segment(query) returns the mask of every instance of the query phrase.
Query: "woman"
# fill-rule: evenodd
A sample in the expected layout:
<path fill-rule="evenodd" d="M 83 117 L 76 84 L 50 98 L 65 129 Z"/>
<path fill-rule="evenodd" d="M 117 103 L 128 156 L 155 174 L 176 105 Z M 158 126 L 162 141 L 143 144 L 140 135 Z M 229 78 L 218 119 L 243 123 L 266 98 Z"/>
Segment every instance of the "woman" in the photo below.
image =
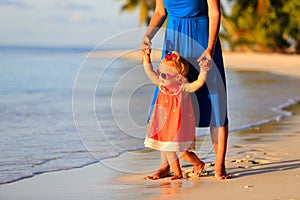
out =
<path fill-rule="evenodd" d="M 199 112 L 197 117 L 198 121 L 198 127 L 210 127 L 211 138 L 213 143 L 216 156 L 215 167 L 215 178 L 220 179 L 227 179 L 225 164 L 225 156 L 227 147 L 228 129 L 227 109 L 226 84 L 221 48 L 218 36 L 220 25 L 220 0 L 179 0 L 175 1 L 169 0 L 156 0 L 156 7 L 148 28 L 142 41 L 141 50 L 142 54 L 149 53 L 149 48 L 151 51 L 151 41 L 168 16 L 163 52 L 163 56 L 168 51 L 177 51 L 190 62 L 191 66 L 188 78 L 191 83 L 198 77 L 197 62 L 204 60 L 213 61 L 214 65 L 207 79 L 206 85 L 195 92 L 196 96 L 196 102 L 194 107 L 195 113 Z M 168 174 L 169 167 L 161 167 L 155 175 L 161 178 Z M 166 166 L 166 160 L 162 156 L 161 166 Z M 158 90 L 156 89 L 154 96 L 154 102 Z"/>

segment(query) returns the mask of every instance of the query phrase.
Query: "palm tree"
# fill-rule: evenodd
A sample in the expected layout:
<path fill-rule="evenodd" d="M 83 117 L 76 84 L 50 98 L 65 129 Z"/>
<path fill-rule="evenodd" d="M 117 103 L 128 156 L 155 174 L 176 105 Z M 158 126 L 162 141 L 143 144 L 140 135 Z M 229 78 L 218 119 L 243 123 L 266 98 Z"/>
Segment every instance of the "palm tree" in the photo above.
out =
<path fill-rule="evenodd" d="M 150 12 L 154 10 L 155 6 L 155 0 L 126 0 L 122 7 L 121 6 L 121 11 L 124 11 L 131 12 L 138 8 L 139 8 L 139 25 L 146 24 L 144 23 L 149 24 L 151 19 Z"/>

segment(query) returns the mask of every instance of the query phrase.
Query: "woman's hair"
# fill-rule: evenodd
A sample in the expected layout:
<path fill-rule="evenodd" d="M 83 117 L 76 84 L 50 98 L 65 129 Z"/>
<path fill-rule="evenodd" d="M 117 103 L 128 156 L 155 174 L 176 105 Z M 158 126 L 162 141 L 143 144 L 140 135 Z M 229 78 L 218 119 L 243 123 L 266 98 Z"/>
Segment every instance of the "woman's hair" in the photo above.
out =
<path fill-rule="evenodd" d="M 163 58 L 161 62 L 166 62 L 170 64 L 183 76 L 186 77 L 188 73 L 189 67 L 188 61 L 182 57 L 181 57 L 179 53 L 175 51 L 170 52 L 166 53 L 164 58 Z"/>

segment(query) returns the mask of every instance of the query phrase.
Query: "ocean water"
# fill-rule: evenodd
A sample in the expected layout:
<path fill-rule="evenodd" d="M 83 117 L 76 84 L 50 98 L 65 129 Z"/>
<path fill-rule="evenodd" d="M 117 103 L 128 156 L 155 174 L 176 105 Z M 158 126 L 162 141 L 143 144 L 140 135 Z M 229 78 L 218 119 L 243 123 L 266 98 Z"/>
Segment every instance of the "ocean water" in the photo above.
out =
<path fill-rule="evenodd" d="M 143 142 L 146 132 L 146 118 L 154 86 L 147 79 L 139 62 L 126 59 L 121 54 L 102 57 L 87 57 L 88 48 L 1 47 L 0 52 L 0 171 L 0 184 L 9 183 L 43 173 L 61 170 L 67 170 L 92 164 L 113 157 L 117 157 L 129 151 L 139 150 L 144 157 L 151 156 L 151 151 L 143 149 Z M 268 122 L 292 114 L 282 110 L 282 108 L 294 104 L 300 96 L 300 80 L 293 78 L 255 71 L 241 72 L 227 70 L 227 82 L 230 128 L 231 132 Z M 207 136 L 207 130 L 197 130 L 199 137 Z"/>

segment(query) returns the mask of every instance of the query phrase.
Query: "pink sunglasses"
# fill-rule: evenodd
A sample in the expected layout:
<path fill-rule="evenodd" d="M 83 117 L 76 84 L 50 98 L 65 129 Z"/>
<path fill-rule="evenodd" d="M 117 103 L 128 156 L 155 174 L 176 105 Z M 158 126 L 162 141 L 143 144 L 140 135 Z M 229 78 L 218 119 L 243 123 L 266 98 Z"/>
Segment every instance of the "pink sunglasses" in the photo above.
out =
<path fill-rule="evenodd" d="M 171 74 L 165 73 L 161 73 L 161 72 L 158 68 L 157 71 L 158 76 L 162 77 L 163 79 L 168 80 L 173 78 L 180 74 L 181 73 Z"/>

